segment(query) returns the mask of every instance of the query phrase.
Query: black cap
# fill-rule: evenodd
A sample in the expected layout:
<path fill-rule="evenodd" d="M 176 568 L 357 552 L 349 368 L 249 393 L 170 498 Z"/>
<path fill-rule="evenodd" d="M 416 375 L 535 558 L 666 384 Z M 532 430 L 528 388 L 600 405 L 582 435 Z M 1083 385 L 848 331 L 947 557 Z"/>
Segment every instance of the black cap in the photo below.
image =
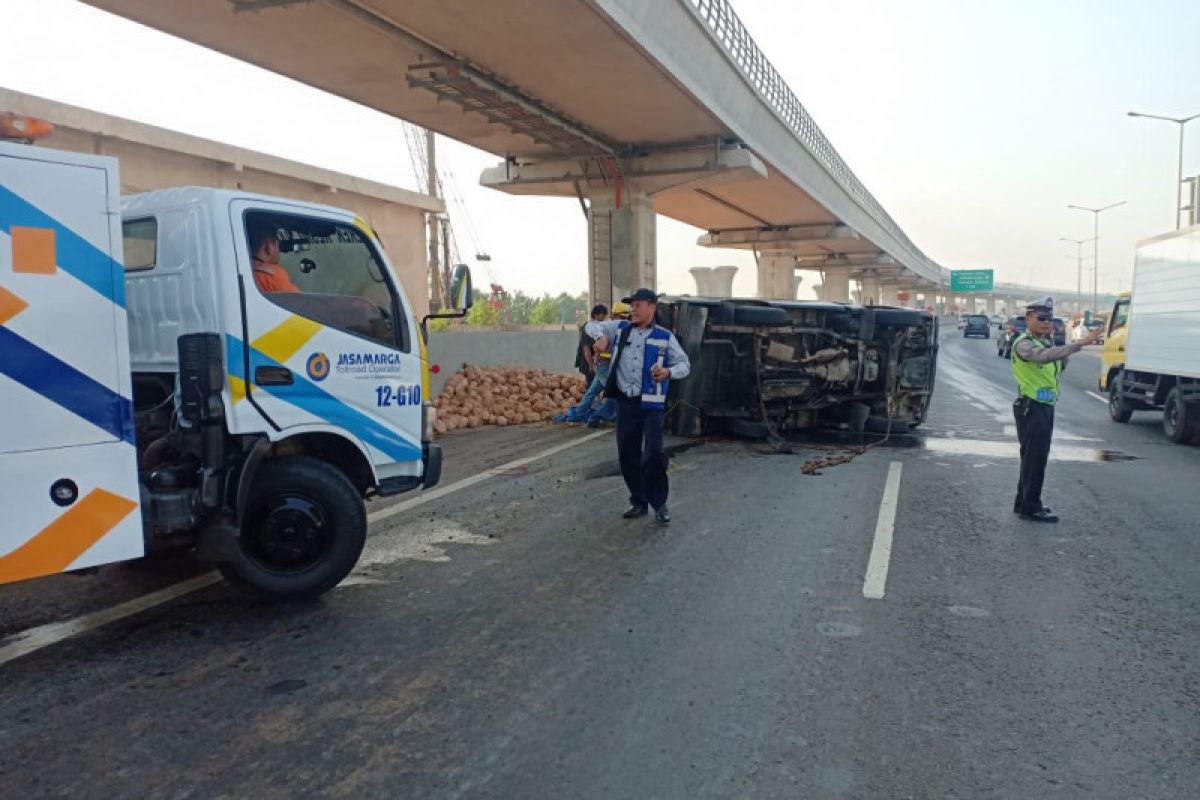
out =
<path fill-rule="evenodd" d="M 638 300 L 645 301 L 657 304 L 658 300 L 658 295 L 652 290 L 648 288 L 639 288 L 633 292 L 630 296 L 623 298 L 622 301 L 626 303 L 631 303 Z"/>
<path fill-rule="evenodd" d="M 595 316 L 600 314 L 607 315 L 608 313 L 608 308 L 603 304 L 596 304 L 591 310 L 591 316 Z"/>

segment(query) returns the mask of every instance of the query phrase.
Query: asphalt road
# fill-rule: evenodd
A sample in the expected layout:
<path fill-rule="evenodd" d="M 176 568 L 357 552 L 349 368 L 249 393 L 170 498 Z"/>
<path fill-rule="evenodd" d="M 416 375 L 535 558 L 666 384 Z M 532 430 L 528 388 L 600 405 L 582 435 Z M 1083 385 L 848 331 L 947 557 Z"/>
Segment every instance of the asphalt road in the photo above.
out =
<path fill-rule="evenodd" d="M 215 584 L 0 665 L 0 784 L 10 797 L 405 797 L 1192 798 L 1200 796 L 1200 700 L 1195 665 L 1200 648 L 1199 450 L 1166 442 L 1155 414 L 1136 414 L 1131 425 L 1112 424 L 1093 391 L 1098 359 L 1080 353 L 1068 368 L 1045 500 L 1064 518 L 1056 527 L 1023 522 L 1010 512 L 1016 472 L 1008 362 L 995 357 L 994 341 L 966 340 L 946 331 L 931 421 L 917 435 L 895 435 L 848 463 L 805 477 L 799 467 L 822 450 L 777 454 L 749 441 L 675 442 L 671 527 L 619 520 L 625 500 L 609 435 L 525 464 L 494 468 L 588 435 L 584 430 L 517 429 L 450 436 L 447 484 L 491 468 L 488 478 L 373 524 L 367 552 L 355 577 L 317 603 L 288 606 L 256 605 Z M 0 588 L 1 647 L 30 626 L 72 618 L 188 577 L 190 566 L 171 563 L 122 567 Z M 889 475 L 899 494 L 883 597 L 866 598 L 863 589 Z"/>

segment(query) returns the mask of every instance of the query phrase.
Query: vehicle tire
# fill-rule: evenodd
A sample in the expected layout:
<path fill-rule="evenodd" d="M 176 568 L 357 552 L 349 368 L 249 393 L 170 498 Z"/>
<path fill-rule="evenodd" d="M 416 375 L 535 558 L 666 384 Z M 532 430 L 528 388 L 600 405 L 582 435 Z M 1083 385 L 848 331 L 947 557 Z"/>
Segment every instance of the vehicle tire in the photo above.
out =
<path fill-rule="evenodd" d="M 367 527 L 365 506 L 359 493 L 343 473 L 324 461 L 299 455 L 265 462 L 256 476 L 244 517 L 239 542 L 244 559 L 217 565 L 226 579 L 237 588 L 262 599 L 284 600 L 316 597 L 334 587 L 353 569 L 364 547 Z"/>
<path fill-rule="evenodd" d="M 1182 393 L 1177 386 L 1173 386 L 1169 392 L 1164 403 L 1163 414 L 1163 424 L 1164 432 L 1171 441 L 1180 444 L 1185 444 L 1194 441 L 1200 433 L 1200 403 L 1189 403 L 1184 401 Z"/>
<path fill-rule="evenodd" d="M 1125 405 L 1122 388 L 1123 376 L 1119 373 L 1110 379 L 1108 405 L 1110 417 L 1116 423 L 1128 423 L 1131 418 L 1132 410 Z"/>
<path fill-rule="evenodd" d="M 738 304 L 734 310 L 734 324 L 749 326 L 779 326 L 788 325 L 791 321 L 785 309 L 771 306 L 743 305 Z"/>

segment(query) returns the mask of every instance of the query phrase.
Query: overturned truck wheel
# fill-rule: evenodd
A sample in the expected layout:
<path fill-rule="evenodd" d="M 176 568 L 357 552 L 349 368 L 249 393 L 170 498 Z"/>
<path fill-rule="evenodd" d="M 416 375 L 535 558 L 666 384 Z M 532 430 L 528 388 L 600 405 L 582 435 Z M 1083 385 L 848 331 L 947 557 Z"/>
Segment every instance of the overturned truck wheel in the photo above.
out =
<path fill-rule="evenodd" d="M 238 542 L 243 557 L 236 562 L 221 563 L 218 568 L 232 585 L 259 598 L 280 600 L 316 597 L 337 585 L 355 566 L 364 546 L 367 526 L 364 504 L 357 490 L 338 469 L 314 458 L 300 456 L 267 461 L 260 470 L 246 510 Z"/>

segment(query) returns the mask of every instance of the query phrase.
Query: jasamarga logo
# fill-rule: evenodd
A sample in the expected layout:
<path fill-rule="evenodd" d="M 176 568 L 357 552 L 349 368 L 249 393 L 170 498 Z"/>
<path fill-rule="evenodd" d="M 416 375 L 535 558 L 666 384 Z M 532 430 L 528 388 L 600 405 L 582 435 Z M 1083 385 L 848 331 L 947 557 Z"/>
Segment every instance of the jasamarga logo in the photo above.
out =
<path fill-rule="evenodd" d="M 401 375 L 402 359 L 401 354 L 386 352 L 358 352 L 356 353 L 338 353 L 334 368 L 335 372 L 342 375 L 352 375 L 366 377 L 388 376 L 393 377 Z"/>

